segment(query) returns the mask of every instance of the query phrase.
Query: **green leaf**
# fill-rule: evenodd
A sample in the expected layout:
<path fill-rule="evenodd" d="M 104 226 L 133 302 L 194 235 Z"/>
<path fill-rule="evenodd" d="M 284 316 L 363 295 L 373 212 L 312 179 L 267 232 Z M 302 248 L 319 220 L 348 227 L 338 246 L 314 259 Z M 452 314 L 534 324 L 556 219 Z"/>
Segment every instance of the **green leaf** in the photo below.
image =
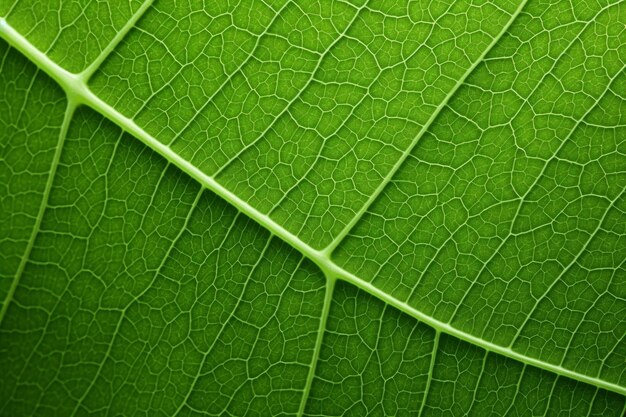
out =
<path fill-rule="evenodd" d="M 0 416 L 156 415 L 218 415 L 623 416 L 626 410 L 626 2 L 477 1 L 246 1 L 186 2 L 170 0 L 116 2 L 15 0 L 0 3 Z"/>

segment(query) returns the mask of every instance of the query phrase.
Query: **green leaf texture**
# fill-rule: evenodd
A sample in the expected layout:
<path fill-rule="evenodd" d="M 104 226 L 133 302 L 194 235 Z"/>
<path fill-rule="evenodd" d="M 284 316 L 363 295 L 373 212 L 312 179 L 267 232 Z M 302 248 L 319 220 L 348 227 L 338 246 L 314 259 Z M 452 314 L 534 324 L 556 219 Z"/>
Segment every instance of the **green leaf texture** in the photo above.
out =
<path fill-rule="evenodd" d="M 133 416 L 268 415 L 347 416 L 625 416 L 626 406 L 626 1 L 470 0 L 205 0 L 90 1 L 86 0 L 7 0 L 0 2 L 0 416 Z"/>

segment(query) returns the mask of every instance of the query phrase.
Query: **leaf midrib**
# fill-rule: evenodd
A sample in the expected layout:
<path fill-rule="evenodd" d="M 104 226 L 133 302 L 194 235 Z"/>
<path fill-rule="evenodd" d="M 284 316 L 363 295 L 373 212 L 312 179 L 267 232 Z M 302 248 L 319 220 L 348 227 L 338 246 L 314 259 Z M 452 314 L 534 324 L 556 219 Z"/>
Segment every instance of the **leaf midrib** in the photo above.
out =
<path fill-rule="evenodd" d="M 307 244 L 294 234 L 220 184 L 212 177 L 208 175 L 141 128 L 131 119 L 125 116 L 93 93 L 87 84 L 88 78 L 87 73 L 74 74 L 61 67 L 34 46 L 8 23 L 5 18 L 0 18 L 0 37 L 20 52 L 61 86 L 67 95 L 70 106 L 84 105 L 93 109 L 139 140 L 180 169 L 204 187 L 208 189 L 311 260 L 321 269 L 329 282 L 329 289 L 338 278 L 357 287 L 414 318 L 432 327 L 438 332 L 442 332 L 487 350 L 535 367 L 626 396 L 626 388 L 617 384 L 576 372 L 535 358 L 529 357 L 513 350 L 482 339 L 427 315 L 408 304 L 382 291 L 369 282 L 344 269 L 332 261 L 328 248 L 317 250 Z M 356 216 L 349 226 L 355 224 L 392 178 L 424 132 L 473 70 L 507 30 L 523 8 L 525 0 L 512 16 L 507 24 L 465 74 L 437 108 L 426 125 L 413 141 L 410 146 Z M 103 52 L 107 53 L 114 49 L 110 44 Z M 124 36 L 116 36 L 118 42 Z M 346 234 L 342 230 L 342 238 Z M 17 286 L 17 281 L 11 285 Z"/>

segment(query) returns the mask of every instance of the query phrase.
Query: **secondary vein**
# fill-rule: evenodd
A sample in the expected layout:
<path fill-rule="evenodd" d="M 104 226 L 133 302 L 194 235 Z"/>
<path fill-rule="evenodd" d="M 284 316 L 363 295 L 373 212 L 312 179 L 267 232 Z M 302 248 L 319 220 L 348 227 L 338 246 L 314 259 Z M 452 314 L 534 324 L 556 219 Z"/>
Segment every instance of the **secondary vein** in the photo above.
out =
<path fill-rule="evenodd" d="M 57 143 L 51 164 L 49 174 L 47 179 L 35 222 L 30 234 L 28 242 L 23 254 L 21 260 L 6 297 L 0 309 L 0 324 L 1 324 L 12 301 L 16 290 L 32 251 L 35 241 L 40 229 L 45 210 L 47 206 L 56 171 L 59 164 L 61 154 L 63 146 L 72 117 L 76 107 L 76 103 L 72 100 L 68 100 Z"/>
<path fill-rule="evenodd" d="M 213 177 L 208 175 L 141 128 L 135 121 L 125 116 L 93 93 L 81 78 L 65 70 L 36 48 L 4 19 L 0 19 L 0 36 L 58 82 L 65 90 L 71 102 L 89 106 L 116 124 L 125 131 L 129 133 L 211 191 L 313 261 L 326 273 L 350 283 L 396 308 L 406 314 L 423 322 L 436 330 L 526 364 L 530 365 L 620 394 L 626 395 L 626 387 L 552 364 L 536 358 L 526 356 L 509 348 L 481 339 L 427 315 L 408 304 L 382 291 L 369 282 L 349 272 L 337 265 L 330 259 L 328 251 L 320 251 L 311 247 L 297 236 L 220 184 Z M 520 14 L 524 2 L 513 16 Z"/>

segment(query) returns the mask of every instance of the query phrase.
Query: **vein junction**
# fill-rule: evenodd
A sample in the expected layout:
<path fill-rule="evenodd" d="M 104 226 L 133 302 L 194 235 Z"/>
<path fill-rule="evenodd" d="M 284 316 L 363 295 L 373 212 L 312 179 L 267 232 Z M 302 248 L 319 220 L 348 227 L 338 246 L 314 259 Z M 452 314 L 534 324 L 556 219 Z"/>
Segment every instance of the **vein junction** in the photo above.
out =
<path fill-rule="evenodd" d="M 488 350 L 543 369 L 616 392 L 626 395 L 626 388 L 543 361 L 521 354 L 512 349 L 489 342 L 460 330 L 423 313 L 407 303 L 396 298 L 339 266 L 331 258 L 332 251 L 362 216 L 388 183 L 408 156 L 420 137 L 437 115 L 438 111 L 434 112 L 430 120 L 390 171 L 360 211 L 332 243 L 321 250 L 313 248 L 291 232 L 216 181 L 215 177 L 208 175 L 191 162 L 145 131 L 133 120 L 123 115 L 95 94 L 88 86 L 89 78 L 98 66 L 91 66 L 80 74 L 73 74 L 63 69 L 34 47 L 3 18 L 0 22 L 0 35 L 12 46 L 20 51 L 52 78 L 60 84 L 67 94 L 70 110 L 80 105 L 88 106 L 101 114 L 135 137 L 210 190 L 300 252 L 319 266 L 327 277 L 329 289 L 333 287 L 337 279 L 348 282 L 403 312 L 431 326 L 437 331 L 452 335 Z M 487 54 L 489 47 L 467 72 L 457 85 L 461 85 L 474 68 Z M 452 89 L 441 104 L 439 110 L 444 107 L 457 89 Z M 101 63 L 115 45 L 109 45 L 97 62 Z M 330 302 L 326 302 L 324 309 L 323 324 L 330 308 Z M 135 23 L 136 18 L 125 27 L 125 31 L 129 30 Z M 317 340 L 316 355 L 319 354 L 321 339 Z M 311 372 L 306 390 L 310 389 L 313 372 Z M 492 45 L 498 41 L 499 37 L 495 37 Z M 502 31 L 502 34 L 507 30 L 508 24 Z M 124 33 L 116 40 L 120 41 Z M 523 2 L 517 12 L 521 11 Z"/>

